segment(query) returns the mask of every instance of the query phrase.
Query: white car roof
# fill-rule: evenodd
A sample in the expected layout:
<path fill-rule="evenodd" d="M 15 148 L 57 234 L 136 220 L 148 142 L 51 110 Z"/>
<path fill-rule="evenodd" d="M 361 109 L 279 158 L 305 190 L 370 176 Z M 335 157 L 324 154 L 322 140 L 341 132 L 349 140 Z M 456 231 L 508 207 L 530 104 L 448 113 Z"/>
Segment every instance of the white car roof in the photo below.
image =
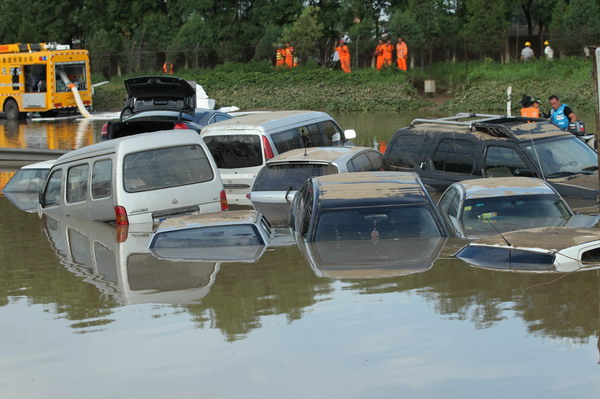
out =
<path fill-rule="evenodd" d="M 30 164 L 22 166 L 21 169 L 49 169 L 53 166 L 56 161 L 56 159 L 52 159 L 54 160 L 47 160 Z"/>
<path fill-rule="evenodd" d="M 285 127 L 291 125 L 316 123 L 325 120 L 333 120 L 327 113 L 316 111 L 271 111 L 273 112 L 256 113 L 240 116 L 227 120 L 208 125 L 202 129 L 201 134 L 221 134 L 225 131 L 234 130 L 255 130 L 259 129 L 266 132 L 272 129 Z"/>
<path fill-rule="evenodd" d="M 377 151 L 368 147 L 348 147 L 328 146 L 326 147 L 311 147 L 291 150 L 281 154 L 267 161 L 265 165 L 293 162 L 332 162 L 341 157 L 351 157 L 361 152 L 368 150 Z"/>
<path fill-rule="evenodd" d="M 466 180 L 459 182 L 453 183 L 462 187 L 465 193 L 465 199 L 483 198 L 524 195 L 557 194 L 554 190 L 548 183 L 541 179 L 526 177 L 501 177 L 497 178 L 486 178 Z"/>

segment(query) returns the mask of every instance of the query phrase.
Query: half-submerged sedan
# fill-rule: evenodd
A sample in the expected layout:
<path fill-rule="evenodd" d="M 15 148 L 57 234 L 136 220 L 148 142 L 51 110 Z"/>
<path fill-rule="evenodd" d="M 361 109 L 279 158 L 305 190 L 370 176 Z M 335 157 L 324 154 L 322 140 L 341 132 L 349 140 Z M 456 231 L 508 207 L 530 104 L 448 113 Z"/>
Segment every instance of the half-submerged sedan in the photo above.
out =
<path fill-rule="evenodd" d="M 290 210 L 290 226 L 297 236 L 307 242 L 324 241 L 369 240 L 374 241 L 390 239 L 430 237 L 440 237 L 448 235 L 444 222 L 422 183 L 416 173 L 390 172 L 360 172 L 355 173 L 330 175 L 310 178 L 296 194 Z"/>
<path fill-rule="evenodd" d="M 260 258 L 269 244 L 272 234 L 270 224 L 261 213 L 253 210 L 240 210 L 217 213 L 177 216 L 165 220 L 159 225 L 150 242 L 149 247 L 153 254 L 159 259 L 228 262 L 254 262 Z"/>
<path fill-rule="evenodd" d="M 447 224 L 459 237 L 472 238 L 509 231 L 540 227 L 593 227 L 597 222 L 599 217 L 588 215 L 575 215 L 566 202 L 554 188 L 544 180 L 526 177 L 502 177 L 500 178 L 487 178 L 467 180 L 454 183 L 445 191 L 438 203 L 439 209 Z"/>
<path fill-rule="evenodd" d="M 574 229 L 561 227 L 545 227 L 515 231 L 488 237 L 468 244 L 456 253 L 456 257 L 474 266 L 483 268 L 507 271 L 536 272 L 568 272 L 584 270 L 592 270 L 600 268 L 600 230 L 587 228 Z"/>

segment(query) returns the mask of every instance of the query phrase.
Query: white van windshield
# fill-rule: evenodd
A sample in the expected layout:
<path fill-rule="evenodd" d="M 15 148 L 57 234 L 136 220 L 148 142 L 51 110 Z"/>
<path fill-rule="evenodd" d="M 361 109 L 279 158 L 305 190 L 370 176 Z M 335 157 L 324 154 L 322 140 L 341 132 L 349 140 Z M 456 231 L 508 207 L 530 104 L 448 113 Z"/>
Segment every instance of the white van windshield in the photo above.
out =
<path fill-rule="evenodd" d="M 210 181 L 214 178 L 214 173 L 203 149 L 198 145 L 186 145 L 139 152 L 126 155 L 124 159 L 124 187 L 127 192 L 135 192 L 146 191 Z"/>
<path fill-rule="evenodd" d="M 206 136 L 203 138 L 216 163 L 218 168 L 231 169 L 260 166 L 263 164 L 263 157 L 260 140 L 260 136 L 252 134 L 240 135 L 227 134 L 223 135 Z"/>

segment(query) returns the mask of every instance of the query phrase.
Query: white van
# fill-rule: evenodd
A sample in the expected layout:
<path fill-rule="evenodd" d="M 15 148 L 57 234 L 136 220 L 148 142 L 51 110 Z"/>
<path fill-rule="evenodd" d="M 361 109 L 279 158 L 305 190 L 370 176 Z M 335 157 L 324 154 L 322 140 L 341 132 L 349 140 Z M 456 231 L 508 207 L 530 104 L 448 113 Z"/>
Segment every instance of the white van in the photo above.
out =
<path fill-rule="evenodd" d="M 352 130 L 343 131 L 330 115 L 323 112 L 309 111 L 276 111 L 256 113 L 237 117 L 233 119 L 208 125 L 202 129 L 201 134 L 217 164 L 230 203 L 237 205 L 251 205 L 251 201 L 247 197 L 256 175 L 268 159 L 290 150 L 302 147 L 344 145 L 352 144 L 349 140 L 356 137 L 356 132 Z"/>
<path fill-rule="evenodd" d="M 69 152 L 58 159 L 50 171 L 44 188 L 40 195 L 39 211 L 43 213 L 67 215 L 83 219 L 111 222 L 115 220 L 118 224 L 141 223 L 156 223 L 169 216 L 178 214 L 219 212 L 227 208 L 227 201 L 221 180 L 214 162 L 206 146 L 194 130 L 171 130 L 136 135 L 102 142 Z"/>

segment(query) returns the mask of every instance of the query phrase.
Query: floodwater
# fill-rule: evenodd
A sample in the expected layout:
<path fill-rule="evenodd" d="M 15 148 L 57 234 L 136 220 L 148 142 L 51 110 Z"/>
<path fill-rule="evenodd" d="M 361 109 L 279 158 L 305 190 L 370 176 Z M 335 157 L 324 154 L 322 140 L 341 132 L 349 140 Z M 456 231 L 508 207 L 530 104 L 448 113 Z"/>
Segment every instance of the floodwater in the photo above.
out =
<path fill-rule="evenodd" d="M 332 253 L 290 245 L 289 237 L 278 237 L 277 244 L 245 262 L 209 261 L 179 262 L 156 259 L 147 251 L 148 232 L 128 232 L 127 239 L 117 243 L 117 233 L 112 226 L 66 218 L 43 218 L 17 210 L 7 199 L 0 195 L 0 336 L 0 382 L 3 398 L 199 398 L 400 398 L 542 397 L 549 398 L 598 398 L 600 393 L 600 271 L 565 274 L 523 274 L 476 269 L 451 256 L 463 243 L 455 240 L 439 243 L 421 242 L 396 255 L 399 263 L 382 271 L 369 264 L 354 266 L 352 272 L 327 264 Z M 94 122 L 84 129 L 75 121 L 4 126 L 3 146 L 73 148 L 97 139 L 102 122 Z M 355 128 L 366 144 L 389 139 L 393 131 L 418 115 L 354 114 L 335 116 L 345 128 Z M 403 262 L 408 258 L 414 259 L 409 268 Z"/>

